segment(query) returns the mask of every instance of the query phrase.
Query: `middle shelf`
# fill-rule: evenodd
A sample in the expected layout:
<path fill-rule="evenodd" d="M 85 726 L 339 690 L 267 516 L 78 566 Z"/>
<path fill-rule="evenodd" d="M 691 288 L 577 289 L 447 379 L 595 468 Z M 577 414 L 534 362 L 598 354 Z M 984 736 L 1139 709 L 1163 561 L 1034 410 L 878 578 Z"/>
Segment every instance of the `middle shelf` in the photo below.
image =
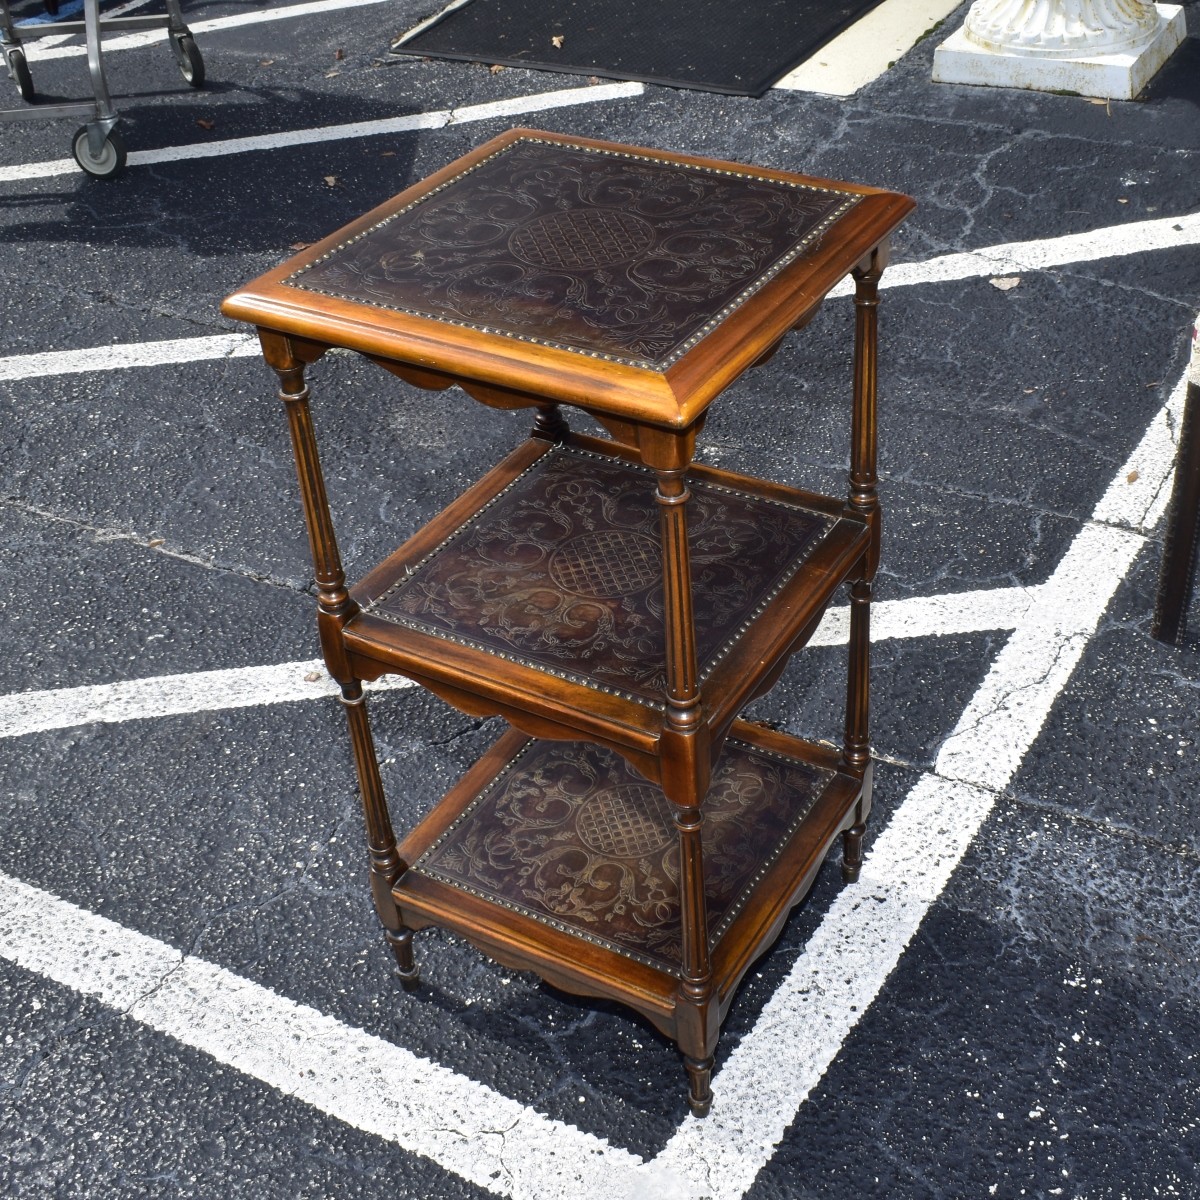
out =
<path fill-rule="evenodd" d="M 466 711 L 502 714 L 519 727 L 540 736 L 586 737 L 637 755 L 652 755 L 664 722 L 664 646 L 661 545 L 654 473 L 609 442 L 576 437 L 561 445 L 531 438 L 351 590 L 360 609 L 342 631 L 355 673 L 366 680 L 393 671 L 412 677 Z M 774 680 L 789 654 L 810 637 L 829 601 L 870 545 L 870 525 L 840 501 L 708 467 L 693 466 L 688 473 L 687 519 L 697 653 L 704 716 L 716 747 L 737 712 Z"/>

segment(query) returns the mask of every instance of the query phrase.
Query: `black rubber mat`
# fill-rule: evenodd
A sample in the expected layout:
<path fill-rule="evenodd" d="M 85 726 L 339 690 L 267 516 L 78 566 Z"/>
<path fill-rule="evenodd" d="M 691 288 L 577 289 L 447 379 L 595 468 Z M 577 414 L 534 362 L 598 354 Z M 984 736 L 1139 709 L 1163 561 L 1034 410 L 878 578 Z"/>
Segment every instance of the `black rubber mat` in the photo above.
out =
<path fill-rule="evenodd" d="M 881 0 L 556 0 L 474 0 L 448 11 L 432 25 L 393 46 L 392 52 L 618 78 L 739 95 L 760 96 L 776 81 Z"/>

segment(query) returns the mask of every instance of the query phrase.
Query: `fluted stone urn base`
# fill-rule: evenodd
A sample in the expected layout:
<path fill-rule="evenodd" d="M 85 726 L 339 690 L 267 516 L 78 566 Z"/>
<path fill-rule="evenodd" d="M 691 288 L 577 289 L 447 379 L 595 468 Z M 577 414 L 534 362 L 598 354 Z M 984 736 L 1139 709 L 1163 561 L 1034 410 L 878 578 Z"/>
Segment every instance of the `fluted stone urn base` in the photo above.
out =
<path fill-rule="evenodd" d="M 1140 93 L 1186 37 L 1185 17 L 1180 5 L 1155 4 L 1159 25 L 1140 46 L 1107 53 L 1091 50 L 1081 51 L 1078 57 L 1051 56 L 1033 46 L 1019 49 L 996 49 L 970 36 L 969 21 L 936 48 L 932 77 L 935 82 L 1069 92 L 1085 96 L 1114 99 L 1132 99 Z"/>

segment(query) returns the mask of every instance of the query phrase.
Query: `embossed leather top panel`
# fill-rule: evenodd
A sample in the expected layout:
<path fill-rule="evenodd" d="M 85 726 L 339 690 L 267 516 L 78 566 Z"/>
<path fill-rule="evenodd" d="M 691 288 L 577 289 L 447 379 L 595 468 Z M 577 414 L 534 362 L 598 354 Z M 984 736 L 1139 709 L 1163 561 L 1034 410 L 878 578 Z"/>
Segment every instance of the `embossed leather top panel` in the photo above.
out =
<path fill-rule="evenodd" d="M 853 193 L 698 165 L 685 165 L 642 154 L 568 145 L 522 137 L 286 279 L 289 285 L 372 306 L 386 308 L 662 371 L 803 252 L 860 199 Z"/>
<path fill-rule="evenodd" d="M 577 448 L 557 447 L 544 454 L 481 511 L 386 592 L 366 606 L 368 612 L 392 622 L 467 645 L 653 706 L 661 705 L 665 686 L 665 648 L 659 516 L 652 471 Z M 832 517 L 799 506 L 693 480 L 687 509 L 698 661 L 703 681 L 721 661 L 746 623 L 790 580 L 834 522 Z"/>
<path fill-rule="evenodd" d="M 612 752 L 586 743 L 531 742 L 410 868 L 637 960 L 678 975 L 681 963 L 678 840 L 667 798 Z M 703 852 L 710 945 L 715 945 L 743 907 L 757 875 L 770 866 L 834 776 L 831 771 L 729 739 L 704 803 Z"/>

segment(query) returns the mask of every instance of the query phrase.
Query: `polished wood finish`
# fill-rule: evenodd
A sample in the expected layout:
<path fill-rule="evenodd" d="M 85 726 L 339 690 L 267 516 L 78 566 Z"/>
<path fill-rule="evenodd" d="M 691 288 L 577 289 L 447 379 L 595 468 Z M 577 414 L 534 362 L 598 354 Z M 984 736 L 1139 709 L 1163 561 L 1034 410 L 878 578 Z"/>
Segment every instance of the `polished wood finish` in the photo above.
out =
<path fill-rule="evenodd" d="M 400 844 L 400 857 L 415 865 L 398 879 L 394 893 L 406 925 L 419 929 L 432 924 L 452 929 L 507 966 L 533 970 L 565 991 L 617 1000 L 638 1010 L 667 1035 L 676 1038 L 694 1018 L 695 1007 L 679 1004 L 681 985 L 694 981 L 692 964 L 677 966 L 640 961 L 588 935 L 589 925 L 580 919 L 572 931 L 562 922 L 547 924 L 544 916 L 463 888 L 427 872 L 421 861 L 476 800 L 527 747 L 541 745 L 510 729 Z M 776 938 L 791 908 L 804 896 L 834 839 L 852 822 L 859 781 L 842 770 L 837 751 L 739 720 L 730 734 L 741 745 L 814 767 L 821 777 L 806 798 L 811 805 L 797 829 L 776 847 L 759 840 L 755 845 L 764 869 L 736 914 L 708 949 L 712 1029 L 706 1033 L 715 1043 L 716 1026 L 728 1010 L 744 973 Z M 676 943 L 680 963 L 687 963 L 686 926 L 681 925 Z M 712 1051 L 702 1035 L 692 1056 L 702 1058 Z M 745 821 L 745 837 L 756 837 L 751 822 Z M 568 744 L 562 752 L 567 761 L 576 752 Z"/>
<path fill-rule="evenodd" d="M 545 440 L 528 440 L 351 590 L 359 611 L 342 632 L 355 674 L 367 679 L 389 670 L 420 678 L 430 688 L 474 695 L 473 715 L 502 714 L 536 736 L 578 737 L 581 730 L 629 755 L 648 776 L 657 777 L 669 709 L 673 709 L 677 736 L 688 737 L 688 721 L 695 715 L 701 756 L 706 742 L 711 756 L 736 712 L 769 683 L 762 664 L 783 665 L 788 654 L 802 645 L 850 568 L 864 556 L 870 544 L 870 527 L 843 502 L 709 467 L 693 466 L 687 475 L 696 493 L 736 492 L 749 500 L 760 499 L 763 510 L 784 506 L 825 520 L 825 534 L 795 558 L 795 574 L 782 573 L 778 592 L 763 597 L 761 608 L 742 628 L 723 630 L 728 648 L 723 657 L 706 656 L 703 706 L 646 695 L 640 686 L 614 675 L 569 677 L 529 658 L 505 657 L 503 673 L 498 671 L 494 649 L 435 635 L 432 626 L 398 624 L 381 611 L 381 601 L 398 585 L 421 584 L 422 563 L 473 521 L 486 529 L 497 499 L 553 451 Z M 620 461 L 629 458 L 616 445 L 571 435 L 566 447 Z M 688 673 L 695 673 L 694 646 L 672 652 L 685 655 Z M 656 487 L 655 477 L 645 472 L 647 494 Z M 664 514 L 673 521 L 672 506 L 663 505 Z"/>
<path fill-rule="evenodd" d="M 683 430 L 691 427 L 715 397 L 774 346 L 792 328 L 809 319 L 830 289 L 879 245 L 913 208 L 912 200 L 897 194 L 834 181 L 809 179 L 784 172 L 753 168 L 754 176 L 788 182 L 797 181 L 860 198 L 826 233 L 813 253 L 799 256 L 669 367 L 660 370 L 611 361 L 425 317 L 305 291 L 286 280 L 522 138 L 625 154 L 631 148 L 588 139 L 519 129 L 501 135 L 259 278 L 227 299 L 222 310 L 229 316 L 320 344 L 347 347 L 395 364 L 398 373 L 420 386 L 463 384 L 468 392 L 489 403 L 480 385 L 495 385 L 513 407 L 536 404 L 547 398 L 620 419 Z M 752 169 L 664 151 L 643 151 L 652 161 L 748 172 Z"/>
<path fill-rule="evenodd" d="M 841 833 L 845 878 L 857 878 L 871 799 L 869 613 L 881 533 L 876 464 L 876 308 L 889 235 L 913 206 L 906 197 L 869 188 L 537 131 L 512 130 L 452 164 L 228 298 L 224 312 L 255 324 L 287 410 L 316 577 L 319 627 L 326 663 L 342 690 L 366 822 L 372 896 L 405 984 L 417 982 L 411 931 L 433 924 L 454 930 L 495 958 L 575 993 L 618 1000 L 642 1013 L 681 1047 L 693 1113 L 707 1113 L 718 1030 L 746 970 L 769 948 Z M 433 393 L 455 385 L 488 407 L 536 409 L 532 436 L 356 585 L 346 586 L 309 413 L 305 368 L 333 347 L 354 349 L 401 379 Z M 739 374 L 771 358 L 785 334 L 808 323 L 830 289 L 849 273 L 855 280 L 856 325 L 848 496 L 840 500 L 695 464 L 695 448 L 709 405 Z M 361 684 L 391 671 L 410 677 L 468 714 L 504 716 L 512 728 L 398 846 L 383 793 Z M 808 743 L 740 721 L 740 709 L 772 686 L 843 584 L 850 585 L 851 625 L 844 740 L 840 750 Z M 572 434 L 561 404 L 591 413 L 610 438 Z M 542 799 L 531 824 L 521 805 L 530 794 Z"/>
<path fill-rule="evenodd" d="M 863 838 L 872 797 L 872 766 L 869 753 L 869 706 L 870 684 L 869 630 L 873 580 L 879 561 L 882 522 L 877 492 L 877 334 L 878 282 L 887 263 L 887 245 L 881 245 L 854 268 L 856 324 L 848 506 L 865 519 L 870 530 L 870 544 L 862 562 L 862 576 L 853 579 L 850 590 L 850 628 L 844 751 L 845 768 L 863 781 L 853 824 L 843 835 L 842 877 L 848 882 L 858 881 L 861 871 Z"/>

